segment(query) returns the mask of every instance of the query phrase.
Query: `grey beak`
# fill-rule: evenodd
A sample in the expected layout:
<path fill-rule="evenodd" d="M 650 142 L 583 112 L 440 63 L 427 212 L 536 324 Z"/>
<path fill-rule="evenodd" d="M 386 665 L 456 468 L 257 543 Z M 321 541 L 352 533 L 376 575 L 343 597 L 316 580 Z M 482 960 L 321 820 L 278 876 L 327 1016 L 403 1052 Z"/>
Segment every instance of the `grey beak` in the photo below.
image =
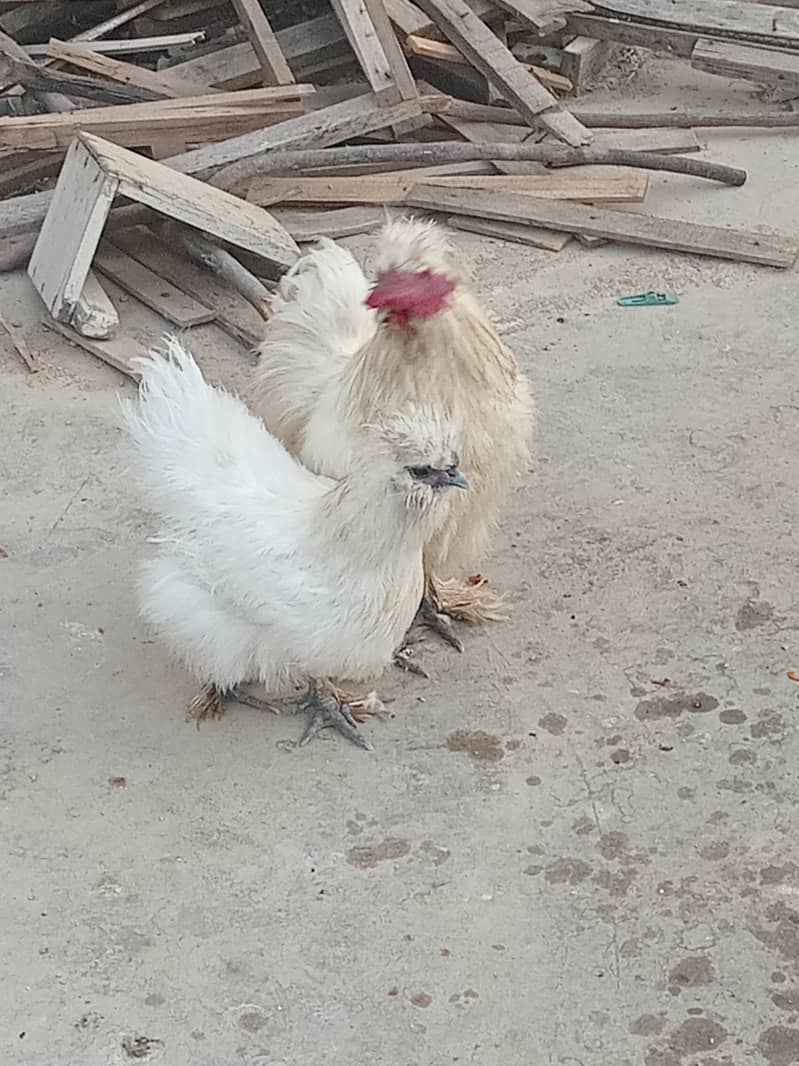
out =
<path fill-rule="evenodd" d="M 459 469 L 456 468 L 447 472 L 446 485 L 466 490 L 469 486 L 468 480 L 466 478 Z"/>

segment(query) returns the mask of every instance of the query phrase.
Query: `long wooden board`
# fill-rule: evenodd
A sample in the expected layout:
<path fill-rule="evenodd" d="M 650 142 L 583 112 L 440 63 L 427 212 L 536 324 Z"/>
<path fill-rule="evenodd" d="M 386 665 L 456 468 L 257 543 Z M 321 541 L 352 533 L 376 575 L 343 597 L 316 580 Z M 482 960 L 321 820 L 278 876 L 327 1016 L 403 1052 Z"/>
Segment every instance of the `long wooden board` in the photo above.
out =
<path fill-rule="evenodd" d="M 406 203 L 429 210 L 507 221 L 530 223 L 565 232 L 603 238 L 652 247 L 786 268 L 794 263 L 799 253 L 799 241 L 781 236 L 697 224 L 636 213 L 572 203 L 567 204 L 515 194 L 494 195 L 479 191 L 444 189 L 436 186 L 418 185 L 409 193 Z"/>
<path fill-rule="evenodd" d="M 264 84 L 280 85 L 291 84 L 294 78 L 259 0 L 231 0 L 240 21 L 247 34 L 260 65 Z"/>
<path fill-rule="evenodd" d="M 208 95 L 209 90 L 198 83 L 175 75 L 170 70 L 152 71 L 147 68 L 97 53 L 84 46 L 51 38 L 48 44 L 48 56 L 112 81 L 140 87 L 168 98 Z"/>
<path fill-rule="evenodd" d="M 643 202 L 647 192 L 648 176 L 645 171 L 631 168 L 585 167 L 552 174 L 511 176 L 505 175 L 484 175 L 426 176 L 422 179 L 426 187 L 476 190 L 491 195 L 509 192 L 554 199 L 610 203 Z M 387 205 L 405 204 L 410 190 L 421 183 L 418 171 L 406 170 L 362 177 L 264 177 L 253 180 L 247 192 L 247 199 L 262 206 L 283 203 L 337 204 L 352 203 Z"/>
<path fill-rule="evenodd" d="M 0 146 L 28 149 L 49 149 L 66 148 L 78 132 L 94 133 L 126 146 L 145 146 L 151 144 L 156 135 L 163 132 L 178 133 L 187 141 L 215 141 L 228 139 L 233 134 L 258 130 L 304 113 L 302 97 L 314 91 L 309 85 L 246 90 L 240 93 L 222 93 L 178 99 L 164 99 L 145 103 L 93 108 L 65 113 L 0 118 Z"/>
<path fill-rule="evenodd" d="M 777 81 L 799 82 L 799 54 L 725 41 L 706 39 L 698 39 L 691 56 L 691 65 L 696 69 L 723 76 L 746 79 L 768 84 Z"/>
<path fill-rule="evenodd" d="M 466 215 L 452 215 L 447 220 L 448 225 L 453 228 L 515 243 L 520 243 L 550 251 L 560 251 L 571 239 L 572 235 L 516 222 L 508 222 L 476 218 Z"/>
<path fill-rule="evenodd" d="M 721 36 L 786 48 L 799 48 L 799 11 L 765 4 L 742 3 L 737 0 L 669 0 L 668 4 L 660 0 L 598 0 L 593 5 L 598 14 L 645 23 L 685 32 L 695 32 L 702 36 Z"/>
<path fill-rule="evenodd" d="M 463 0 L 417 0 L 417 5 L 432 19 L 451 42 L 503 95 L 531 125 L 546 129 L 559 139 L 573 146 L 589 143 L 592 135 L 569 112 L 562 110 L 555 99 L 512 54 L 493 32 L 475 15 Z"/>

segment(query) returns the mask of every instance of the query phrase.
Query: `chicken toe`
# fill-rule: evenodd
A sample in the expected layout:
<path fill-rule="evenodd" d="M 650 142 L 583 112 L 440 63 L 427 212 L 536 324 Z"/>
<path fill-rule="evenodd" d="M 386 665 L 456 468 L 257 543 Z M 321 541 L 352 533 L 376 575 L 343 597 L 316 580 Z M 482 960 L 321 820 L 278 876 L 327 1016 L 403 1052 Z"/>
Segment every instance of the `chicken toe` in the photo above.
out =
<path fill-rule="evenodd" d="M 430 629 L 442 638 L 447 643 L 460 652 L 464 652 L 464 646 L 462 642 L 453 631 L 451 617 L 443 611 L 432 597 L 425 595 L 417 613 L 414 624 L 422 625 Z"/>
<path fill-rule="evenodd" d="M 366 750 L 372 750 L 372 746 L 358 729 L 356 721 L 348 704 L 319 691 L 313 683 L 300 703 L 300 709 L 308 715 L 307 725 L 298 746 L 303 746 L 326 728 L 334 728 L 353 743 Z"/>
<path fill-rule="evenodd" d="M 269 702 L 258 698 L 247 692 L 237 685 L 225 693 L 225 698 L 233 702 L 260 710 L 270 712 L 279 715 L 281 710 Z"/>

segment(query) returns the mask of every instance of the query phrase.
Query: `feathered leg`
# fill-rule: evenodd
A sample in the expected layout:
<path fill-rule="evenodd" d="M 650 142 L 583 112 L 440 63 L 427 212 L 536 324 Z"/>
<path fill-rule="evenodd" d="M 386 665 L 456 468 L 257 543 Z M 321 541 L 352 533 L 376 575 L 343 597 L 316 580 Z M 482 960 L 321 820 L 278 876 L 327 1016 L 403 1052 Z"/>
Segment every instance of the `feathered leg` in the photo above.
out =
<path fill-rule="evenodd" d="M 501 613 L 502 598 L 489 589 L 487 579 L 477 576 L 465 584 L 455 579 L 440 579 L 428 574 L 427 581 L 427 595 L 434 603 L 438 612 L 451 618 L 473 624 L 503 620 L 506 616 Z"/>
<path fill-rule="evenodd" d="M 372 746 L 358 730 L 356 720 L 349 705 L 341 700 L 335 695 L 329 695 L 320 691 L 315 682 L 311 681 L 307 692 L 300 704 L 300 710 L 308 714 L 308 722 L 304 733 L 299 743 L 302 747 L 326 728 L 334 728 L 353 743 L 367 750 L 372 750 Z"/>

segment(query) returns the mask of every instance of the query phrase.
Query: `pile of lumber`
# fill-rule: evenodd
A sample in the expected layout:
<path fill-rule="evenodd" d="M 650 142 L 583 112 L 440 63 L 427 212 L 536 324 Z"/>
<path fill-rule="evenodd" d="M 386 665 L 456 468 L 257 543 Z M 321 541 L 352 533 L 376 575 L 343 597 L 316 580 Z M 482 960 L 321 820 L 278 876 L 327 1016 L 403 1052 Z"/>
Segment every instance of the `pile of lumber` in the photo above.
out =
<path fill-rule="evenodd" d="M 750 115 L 598 113 L 579 106 L 579 92 L 600 75 L 618 43 L 688 59 L 697 69 L 779 86 L 786 100 L 799 80 L 799 10 L 740 0 L 349 0 L 309 3 L 280 0 L 20 0 L 0 5 L 0 269 L 26 268 L 57 328 L 127 373 L 138 347 L 120 331 L 118 312 L 100 279 L 108 279 L 182 328 L 214 321 L 248 347 L 256 344 L 275 281 L 295 261 L 302 241 L 360 233 L 380 225 L 386 205 L 444 216 L 453 227 L 557 252 L 573 237 L 586 244 L 618 241 L 782 267 L 793 265 L 799 245 L 789 237 L 707 226 L 647 214 L 641 207 L 652 171 L 706 179 L 708 187 L 744 184 L 745 172 L 698 156 L 697 126 L 798 127 L 799 114 L 765 108 Z"/>

